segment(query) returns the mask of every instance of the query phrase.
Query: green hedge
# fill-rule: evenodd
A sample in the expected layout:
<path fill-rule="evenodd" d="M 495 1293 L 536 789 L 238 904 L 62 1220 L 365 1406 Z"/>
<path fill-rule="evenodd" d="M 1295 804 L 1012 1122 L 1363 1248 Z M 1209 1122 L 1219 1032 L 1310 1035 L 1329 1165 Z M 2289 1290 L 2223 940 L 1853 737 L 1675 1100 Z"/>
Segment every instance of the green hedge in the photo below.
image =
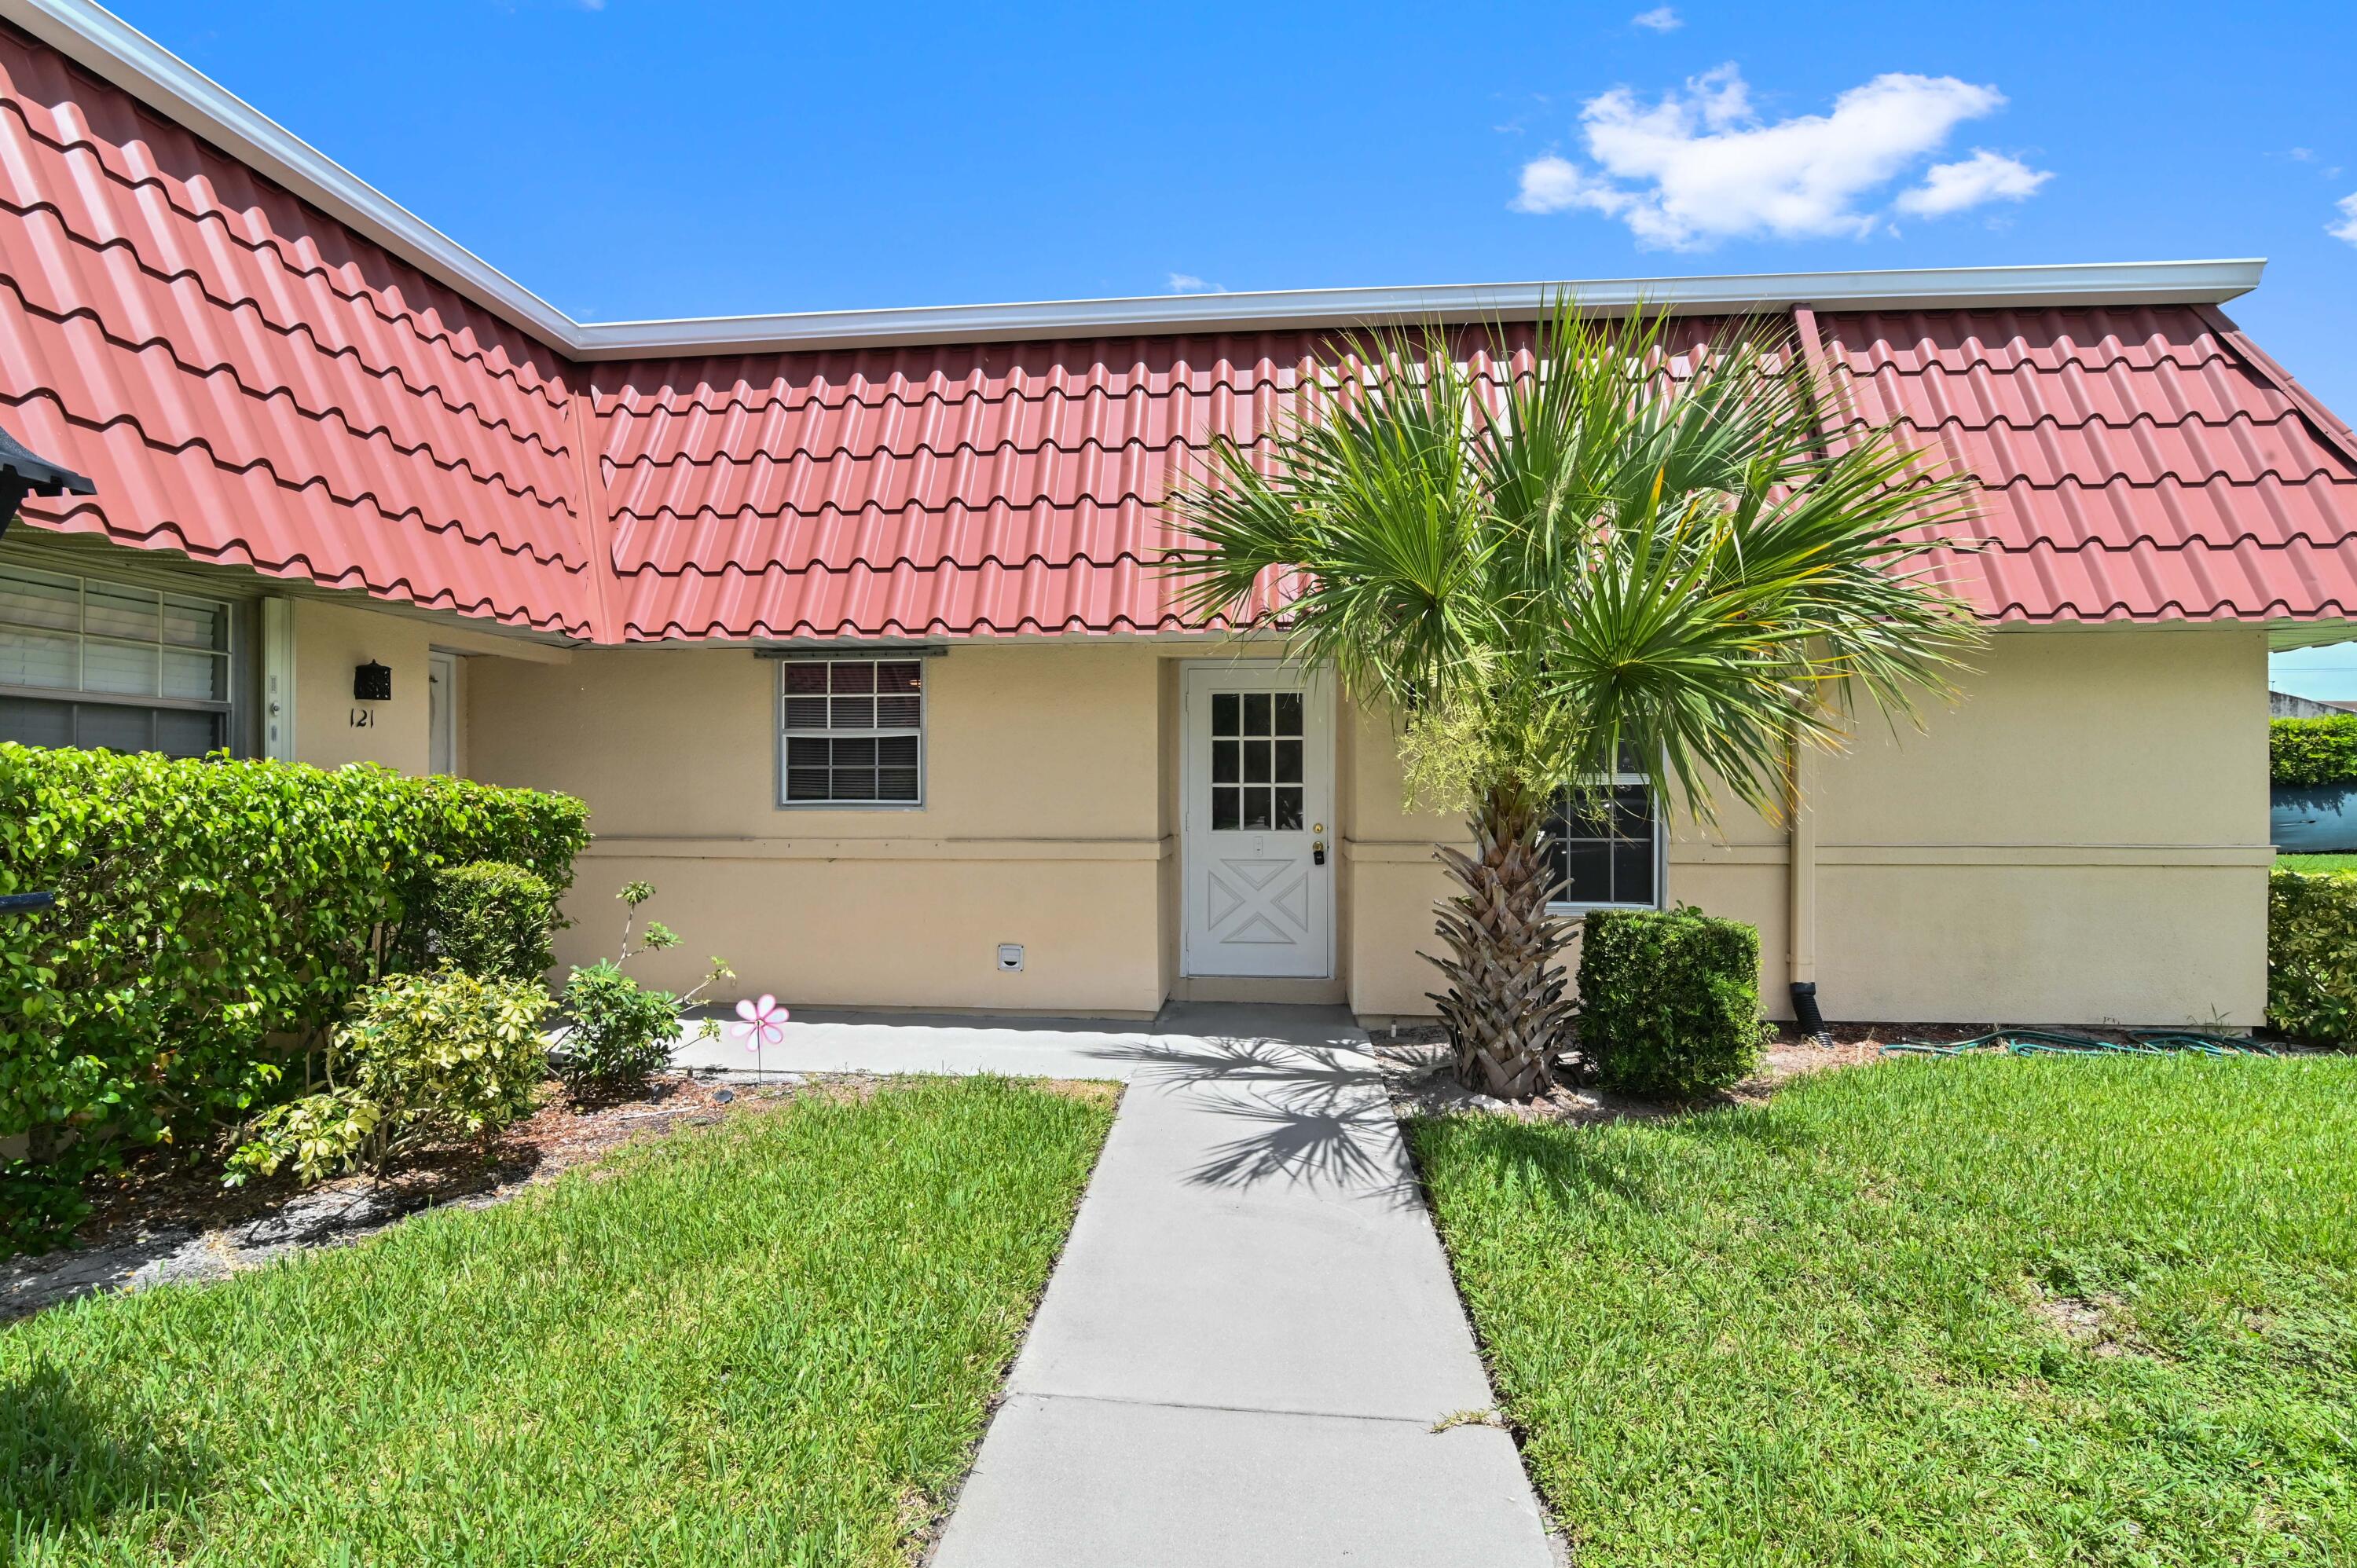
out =
<path fill-rule="evenodd" d="M 2268 919 L 2268 1025 L 2290 1038 L 2336 1045 L 2357 1043 L 2357 873 L 2306 874 L 2278 869 L 2271 875 Z"/>
<path fill-rule="evenodd" d="M 2309 787 L 2357 782 L 2357 714 L 2309 718 L 2278 718 L 2271 720 L 2269 736 L 2271 778 L 2274 784 Z"/>
<path fill-rule="evenodd" d="M 524 867 L 500 861 L 479 861 L 444 868 L 435 875 L 426 945 L 432 959 L 475 976 L 540 983 L 554 964 L 552 938 L 562 923 L 557 895 L 547 880 Z"/>
<path fill-rule="evenodd" d="M 1754 927 L 1683 908 L 1672 911 L 1604 910 L 1585 916 L 1578 973 L 1580 1051 L 1609 1090 L 1680 1101 L 1728 1087 L 1757 1069 L 1764 1032 L 1758 990 L 1760 939 Z"/>
<path fill-rule="evenodd" d="M 275 763 L 28 748 L 0 744 L 0 893 L 55 888 L 55 910 L 0 918 L 0 1136 L 26 1135 L 31 1158 L 0 1173 L 24 1201 L 27 1182 L 79 1179 L 122 1144 L 180 1138 L 243 1112 L 286 1071 L 299 1089 L 305 1056 L 365 983 L 423 961 L 433 878 L 445 865 L 499 859 L 531 869 L 561 896 L 587 837 L 586 806 L 572 798 L 354 766 L 331 772 Z"/>

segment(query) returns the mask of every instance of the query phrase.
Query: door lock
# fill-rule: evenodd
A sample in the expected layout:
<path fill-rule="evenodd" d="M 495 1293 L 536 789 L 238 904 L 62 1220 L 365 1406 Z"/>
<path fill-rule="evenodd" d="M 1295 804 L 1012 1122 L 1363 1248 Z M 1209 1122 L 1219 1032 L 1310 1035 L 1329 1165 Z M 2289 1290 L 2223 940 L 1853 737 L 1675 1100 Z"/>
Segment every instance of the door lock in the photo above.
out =
<path fill-rule="evenodd" d="M 1326 862 L 1326 845 L 1322 840 L 1313 841 L 1313 865 L 1322 866 Z"/>

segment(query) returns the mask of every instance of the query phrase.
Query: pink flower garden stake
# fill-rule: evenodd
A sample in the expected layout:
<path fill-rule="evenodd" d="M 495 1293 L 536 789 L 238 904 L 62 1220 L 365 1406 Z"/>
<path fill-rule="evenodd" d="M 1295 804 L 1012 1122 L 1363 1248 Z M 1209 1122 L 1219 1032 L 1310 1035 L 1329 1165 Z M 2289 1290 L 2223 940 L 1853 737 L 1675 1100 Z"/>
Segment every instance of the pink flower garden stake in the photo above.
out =
<path fill-rule="evenodd" d="M 784 1026 L 790 1016 L 788 1010 L 780 1004 L 774 995 L 764 993 L 757 1001 L 740 1000 L 736 1005 L 740 1020 L 730 1026 L 755 1054 L 757 1073 L 762 1071 L 760 1054 L 765 1045 L 781 1043 Z"/>

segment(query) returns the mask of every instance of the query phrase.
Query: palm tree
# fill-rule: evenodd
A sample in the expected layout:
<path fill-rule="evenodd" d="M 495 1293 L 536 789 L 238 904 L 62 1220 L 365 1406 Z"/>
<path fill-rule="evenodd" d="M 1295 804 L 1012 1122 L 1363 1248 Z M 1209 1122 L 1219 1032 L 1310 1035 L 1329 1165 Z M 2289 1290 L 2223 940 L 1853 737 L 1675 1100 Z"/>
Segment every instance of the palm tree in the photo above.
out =
<path fill-rule="evenodd" d="M 1222 436 L 1165 501 L 1168 516 L 1194 542 L 1167 558 L 1188 611 L 1244 629 L 1281 629 L 1295 658 L 1332 670 L 1356 703 L 1394 714 L 1412 801 L 1469 817 L 1471 847 L 1439 850 L 1456 889 L 1438 908 L 1440 1006 L 1467 1086 L 1511 1099 L 1544 1090 L 1572 1010 L 1560 961 L 1570 925 L 1552 915 L 1544 833 L 1556 809 L 1595 810 L 1614 770 L 1641 772 L 1658 800 L 1708 825 L 1722 797 L 1780 817 L 1789 807 L 1793 748 L 1842 745 L 1857 697 L 1910 718 L 1918 693 L 1951 694 L 1945 677 L 1981 634 L 1921 561 L 1924 538 L 1969 516 L 1963 479 L 1939 473 L 1886 430 L 1850 430 L 1829 440 L 1828 397 L 1771 321 L 1747 324 L 1699 351 L 1674 356 L 1663 317 L 1597 321 L 1560 300 L 1511 352 L 1507 331 L 1391 330 L 1351 338 L 1250 446 Z"/>

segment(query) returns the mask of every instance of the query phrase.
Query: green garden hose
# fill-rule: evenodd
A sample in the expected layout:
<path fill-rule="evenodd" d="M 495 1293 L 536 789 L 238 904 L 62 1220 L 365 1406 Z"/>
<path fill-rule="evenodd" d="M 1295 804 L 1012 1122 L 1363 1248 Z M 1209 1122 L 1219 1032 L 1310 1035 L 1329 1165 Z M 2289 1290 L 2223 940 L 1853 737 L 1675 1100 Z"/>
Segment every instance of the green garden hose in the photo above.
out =
<path fill-rule="evenodd" d="M 2000 1029 L 1957 1042 L 1904 1041 L 1880 1045 L 1880 1053 L 1951 1057 L 1996 1048 L 2017 1056 L 2042 1055 L 2087 1056 L 2125 1055 L 2157 1056 L 2192 1054 L 2212 1057 L 2279 1055 L 2276 1048 L 2251 1038 L 2182 1030 L 2135 1030 L 2126 1040 L 2112 1040 L 2082 1034 L 2037 1029 Z"/>

